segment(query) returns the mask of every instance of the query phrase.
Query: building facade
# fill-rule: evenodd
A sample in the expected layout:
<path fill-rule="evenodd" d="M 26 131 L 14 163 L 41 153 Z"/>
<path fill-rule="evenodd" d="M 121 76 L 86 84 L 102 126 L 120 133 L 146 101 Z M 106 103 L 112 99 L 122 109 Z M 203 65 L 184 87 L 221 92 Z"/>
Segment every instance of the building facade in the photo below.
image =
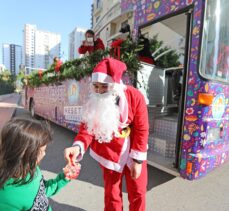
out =
<path fill-rule="evenodd" d="M 0 64 L 0 74 L 5 71 L 6 68 L 4 64 Z"/>
<path fill-rule="evenodd" d="M 34 69 L 47 69 L 53 62 L 54 57 L 60 57 L 61 47 L 61 38 L 60 34 L 50 32 L 46 31 L 38 30 L 36 25 L 34 25 L 26 24 L 24 28 L 24 61 L 25 67 L 29 68 L 28 69 L 27 73 Z"/>
<path fill-rule="evenodd" d="M 79 52 L 78 54 L 78 49 L 80 46 L 82 42 L 85 38 L 85 35 L 86 29 L 78 28 L 76 27 L 69 35 L 69 58 L 67 59 L 72 60 L 76 58 L 79 58 L 80 56 Z"/>
<path fill-rule="evenodd" d="M 109 46 L 113 39 L 120 38 L 124 38 L 129 34 L 127 33 L 121 33 L 120 30 L 128 24 L 132 30 L 133 26 L 133 11 L 132 9 L 128 11 L 122 12 L 121 7 L 121 0 L 94 0 L 93 3 L 92 17 L 93 21 L 93 29 L 96 35 L 102 39 L 105 45 L 105 46 Z"/>
<path fill-rule="evenodd" d="M 2 48 L 3 56 L 3 63 L 7 69 L 11 72 L 12 75 L 16 75 L 18 74 L 20 69 L 19 67 L 22 63 L 22 46 L 17 45 L 13 44 L 3 44 Z"/>
<path fill-rule="evenodd" d="M 138 32 L 136 25 L 136 21 L 137 17 L 140 19 L 139 15 L 142 15 L 136 13 L 136 4 L 132 3 L 128 4 L 128 1 L 114 0 L 94 0 L 92 8 L 92 24 L 94 32 L 98 36 L 103 40 L 105 45 L 109 47 L 109 46 L 113 39 L 122 38 L 126 38 L 129 33 L 132 38 L 137 38 Z M 152 26 L 146 27 L 141 31 L 142 35 L 143 35 L 147 38 L 152 37 L 157 34 L 159 30 L 161 31 L 167 28 L 168 23 L 159 23 L 153 28 Z M 164 34 L 165 38 L 163 37 L 159 38 L 163 41 L 166 40 L 168 36 L 172 37 L 170 43 L 165 43 L 176 49 L 178 44 L 173 42 L 176 40 L 182 39 L 183 35 L 183 32 L 178 34 L 173 32 L 175 31 L 171 30 L 169 34 Z M 125 28 L 126 24 L 130 26 L 130 33 L 128 32 L 124 33 L 120 32 L 121 28 Z M 182 20 L 177 20 L 180 22 L 176 22 L 172 23 L 176 26 L 179 25 Z"/>

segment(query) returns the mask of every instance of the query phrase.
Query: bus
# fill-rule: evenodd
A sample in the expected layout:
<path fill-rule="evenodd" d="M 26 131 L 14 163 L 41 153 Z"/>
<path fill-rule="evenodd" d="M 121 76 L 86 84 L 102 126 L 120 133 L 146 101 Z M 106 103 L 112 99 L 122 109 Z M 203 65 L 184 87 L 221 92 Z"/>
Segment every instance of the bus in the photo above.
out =
<path fill-rule="evenodd" d="M 148 163 L 171 174 L 178 175 L 189 180 L 194 180 L 204 176 L 217 167 L 229 160 L 229 35 L 229 24 L 227 20 L 227 12 L 229 8 L 229 2 L 225 0 L 173 0 L 141 1 L 121 0 L 122 12 L 134 10 L 134 23 L 133 36 L 137 37 L 139 31 L 150 40 L 156 36 L 158 40 L 163 42 L 165 46 L 169 46 L 168 51 L 163 53 L 164 55 L 169 52 L 170 47 L 180 55 L 179 60 L 181 65 L 169 68 L 157 66 L 157 62 L 161 56 L 158 49 L 152 53 L 156 64 L 148 64 L 143 62 L 137 76 L 139 82 L 136 86 L 142 92 L 145 97 L 148 108 L 150 130 L 148 144 Z M 81 110 L 90 91 L 89 87 L 90 77 L 86 77 L 78 81 L 73 79 L 63 81 L 58 85 L 42 85 L 35 88 L 27 86 L 25 90 L 24 106 L 31 111 L 32 116 L 39 115 L 56 123 L 77 132 L 81 119 Z"/>

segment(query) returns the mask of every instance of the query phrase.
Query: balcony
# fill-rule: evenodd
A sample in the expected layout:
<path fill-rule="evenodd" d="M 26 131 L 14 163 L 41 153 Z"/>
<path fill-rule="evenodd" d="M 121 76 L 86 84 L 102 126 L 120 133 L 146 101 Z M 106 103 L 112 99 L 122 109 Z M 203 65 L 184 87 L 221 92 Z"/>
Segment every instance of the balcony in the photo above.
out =
<path fill-rule="evenodd" d="M 95 22 L 94 31 L 96 32 L 101 31 L 107 24 L 111 22 L 115 19 L 121 16 L 121 8 L 120 1 L 117 2 L 104 14 L 96 24 Z"/>
<path fill-rule="evenodd" d="M 94 16 L 98 16 L 98 14 L 102 11 L 103 5 L 101 1 L 100 0 L 96 6 L 95 4 L 93 8 L 94 10 L 93 16 L 94 14 Z"/>

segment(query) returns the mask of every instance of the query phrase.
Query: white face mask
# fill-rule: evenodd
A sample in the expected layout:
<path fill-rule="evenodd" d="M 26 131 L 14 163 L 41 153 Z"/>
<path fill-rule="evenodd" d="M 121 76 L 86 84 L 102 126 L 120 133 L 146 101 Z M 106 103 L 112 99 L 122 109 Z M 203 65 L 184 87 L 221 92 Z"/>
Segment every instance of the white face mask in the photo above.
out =
<path fill-rule="evenodd" d="M 87 42 L 91 42 L 89 43 L 93 42 L 93 37 L 87 37 Z"/>

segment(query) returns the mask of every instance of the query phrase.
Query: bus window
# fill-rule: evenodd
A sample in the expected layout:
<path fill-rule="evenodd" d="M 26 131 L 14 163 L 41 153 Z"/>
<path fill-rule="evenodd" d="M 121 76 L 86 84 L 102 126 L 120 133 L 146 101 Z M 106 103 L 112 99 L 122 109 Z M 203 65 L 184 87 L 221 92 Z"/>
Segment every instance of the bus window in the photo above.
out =
<path fill-rule="evenodd" d="M 206 0 L 206 9 L 204 19 L 203 34 L 200 63 L 200 73 L 203 77 L 224 82 L 229 82 L 229 24 L 228 20 L 229 0 Z"/>

